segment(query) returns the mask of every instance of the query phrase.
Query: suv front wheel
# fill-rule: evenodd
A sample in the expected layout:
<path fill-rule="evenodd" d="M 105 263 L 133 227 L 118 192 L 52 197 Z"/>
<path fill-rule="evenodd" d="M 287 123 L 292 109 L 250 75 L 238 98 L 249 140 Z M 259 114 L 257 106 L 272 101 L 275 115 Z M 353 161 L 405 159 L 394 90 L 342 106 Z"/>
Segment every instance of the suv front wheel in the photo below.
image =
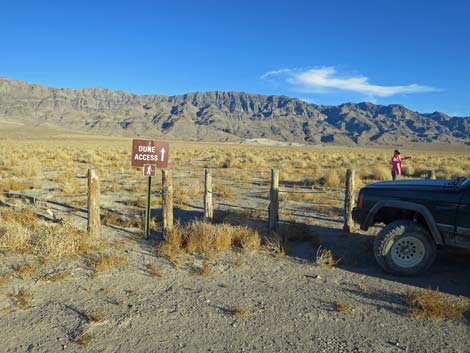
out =
<path fill-rule="evenodd" d="M 391 223 L 384 227 L 378 234 L 374 242 L 374 251 L 375 257 L 380 266 L 386 271 L 394 274 L 403 275 L 415 275 L 428 269 L 434 261 L 436 256 L 436 246 L 428 231 L 420 225 L 411 221 L 405 220 L 400 220 Z"/>

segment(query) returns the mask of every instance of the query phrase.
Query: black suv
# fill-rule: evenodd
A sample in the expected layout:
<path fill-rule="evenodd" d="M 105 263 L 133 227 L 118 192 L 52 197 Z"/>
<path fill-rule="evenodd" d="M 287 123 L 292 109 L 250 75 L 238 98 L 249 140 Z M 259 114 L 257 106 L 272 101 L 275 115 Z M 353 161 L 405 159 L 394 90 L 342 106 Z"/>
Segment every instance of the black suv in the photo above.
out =
<path fill-rule="evenodd" d="M 357 206 L 353 210 L 353 220 L 360 225 L 362 230 L 366 230 L 374 224 L 381 223 L 386 225 L 378 234 L 374 242 L 374 252 L 376 260 L 383 269 L 391 273 L 403 275 L 414 275 L 424 271 L 430 267 L 435 260 L 437 247 L 448 246 L 463 248 L 470 248 L 470 178 L 466 177 L 453 180 L 421 180 L 399 181 L 384 181 L 368 185 L 360 190 L 358 194 Z"/>

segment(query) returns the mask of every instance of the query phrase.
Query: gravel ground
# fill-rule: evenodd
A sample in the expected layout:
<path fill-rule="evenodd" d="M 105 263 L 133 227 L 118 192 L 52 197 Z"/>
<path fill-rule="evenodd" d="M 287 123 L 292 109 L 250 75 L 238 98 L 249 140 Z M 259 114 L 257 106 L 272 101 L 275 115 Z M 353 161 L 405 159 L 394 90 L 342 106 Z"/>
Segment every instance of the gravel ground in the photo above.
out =
<path fill-rule="evenodd" d="M 469 257 L 443 253 L 427 275 L 417 278 L 400 278 L 384 275 L 367 255 L 371 237 L 359 234 L 345 235 L 336 229 L 316 227 L 322 236 L 322 243 L 332 249 L 339 256 L 348 255 L 337 269 L 320 267 L 314 264 L 315 250 L 308 242 L 291 245 L 288 256 L 281 257 L 262 252 L 251 254 L 228 253 L 210 263 L 211 273 L 206 277 L 196 274 L 195 268 L 203 264 L 203 259 L 188 257 L 178 270 L 167 261 L 155 256 L 155 244 L 150 241 L 133 242 L 127 251 L 130 261 L 126 267 L 91 276 L 90 271 L 81 261 L 63 262 L 58 267 L 71 270 L 71 277 L 61 282 L 49 282 L 42 280 L 47 269 L 26 280 L 14 278 L 0 288 L 0 338 L 2 352 L 282 352 L 470 352 L 470 324 L 464 321 L 417 319 L 410 317 L 403 295 L 409 289 L 417 287 L 437 287 L 449 297 L 470 296 Z M 32 307 L 25 310 L 16 308 L 8 294 L 23 288 L 33 295 Z M 146 269 L 148 262 L 162 267 L 162 278 L 151 278 Z M 97 310 L 104 314 L 101 322 L 90 321 L 84 313 Z M 127 233 L 107 227 L 107 237 L 129 237 Z M 5 271 L 16 259 L 3 255 L 0 269 Z M 75 342 L 79 336 L 90 338 L 90 342 L 82 346 Z M 338 304 L 348 306 L 346 312 L 337 312 Z"/>

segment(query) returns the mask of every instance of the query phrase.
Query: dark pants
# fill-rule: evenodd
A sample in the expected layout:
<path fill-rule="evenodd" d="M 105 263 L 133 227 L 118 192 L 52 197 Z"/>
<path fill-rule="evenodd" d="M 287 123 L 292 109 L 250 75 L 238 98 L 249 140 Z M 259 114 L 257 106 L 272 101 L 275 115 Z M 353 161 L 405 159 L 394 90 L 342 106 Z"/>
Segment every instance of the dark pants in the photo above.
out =
<path fill-rule="evenodd" d="M 399 180 L 400 178 L 400 174 L 396 173 L 398 172 L 393 171 L 391 172 L 392 174 L 392 179 L 395 180 Z"/>

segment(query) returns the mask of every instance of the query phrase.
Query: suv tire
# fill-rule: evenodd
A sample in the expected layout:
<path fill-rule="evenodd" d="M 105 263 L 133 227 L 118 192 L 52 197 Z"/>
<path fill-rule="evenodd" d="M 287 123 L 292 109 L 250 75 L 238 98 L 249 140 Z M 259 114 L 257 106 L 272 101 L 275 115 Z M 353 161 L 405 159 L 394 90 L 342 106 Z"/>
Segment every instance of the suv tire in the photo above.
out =
<path fill-rule="evenodd" d="M 420 225 L 408 220 L 399 220 L 391 223 L 384 227 L 378 234 L 374 242 L 374 255 L 379 265 L 387 272 L 399 275 L 415 275 L 425 271 L 431 266 L 436 257 L 436 245 L 428 231 Z"/>

